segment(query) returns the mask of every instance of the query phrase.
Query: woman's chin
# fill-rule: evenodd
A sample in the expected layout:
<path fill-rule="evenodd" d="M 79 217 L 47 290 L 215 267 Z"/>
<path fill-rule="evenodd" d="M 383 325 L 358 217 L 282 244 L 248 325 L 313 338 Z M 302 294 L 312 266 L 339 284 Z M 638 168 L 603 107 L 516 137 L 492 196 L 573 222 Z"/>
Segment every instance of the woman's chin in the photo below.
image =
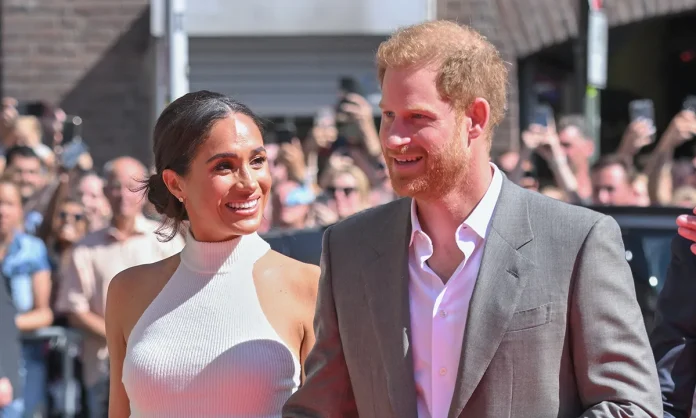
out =
<path fill-rule="evenodd" d="M 258 231 L 261 225 L 260 219 L 254 218 L 250 218 L 237 221 L 233 223 L 227 224 L 227 229 L 235 235 L 247 235 L 252 234 Z"/>

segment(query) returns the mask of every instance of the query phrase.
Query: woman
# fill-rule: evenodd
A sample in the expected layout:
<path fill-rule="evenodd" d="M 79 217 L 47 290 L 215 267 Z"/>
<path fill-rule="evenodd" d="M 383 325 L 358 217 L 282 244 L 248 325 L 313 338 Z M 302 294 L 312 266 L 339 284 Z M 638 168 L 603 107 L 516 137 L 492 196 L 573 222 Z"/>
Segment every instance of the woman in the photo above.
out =
<path fill-rule="evenodd" d="M 172 237 L 184 221 L 187 228 L 185 249 L 179 254 L 151 265 L 138 266 L 120 273 L 109 285 L 106 312 L 106 330 L 110 359 L 110 417 L 280 417 L 283 404 L 301 383 L 304 361 L 314 341 L 312 325 L 319 273 L 317 267 L 303 264 L 272 251 L 257 233 L 269 196 L 271 180 L 259 119 L 245 106 L 219 94 L 201 91 L 184 95 L 168 106 L 158 120 L 154 133 L 155 174 L 146 183 L 148 198 L 169 222 Z"/>
<path fill-rule="evenodd" d="M 368 178 L 360 168 L 353 164 L 331 165 L 323 174 L 320 183 L 325 194 L 312 205 L 311 224 L 316 225 L 327 226 L 359 212 L 370 207 L 370 187 Z"/>
<path fill-rule="evenodd" d="M 73 198 L 63 198 L 56 206 L 55 210 L 52 216 L 46 220 L 47 223 L 46 228 L 49 232 L 44 238 L 47 247 L 49 260 L 53 271 L 52 277 L 53 289 L 51 301 L 52 306 L 61 283 L 60 272 L 63 265 L 68 262 L 69 250 L 85 236 L 89 230 L 89 226 L 84 207 L 81 202 Z M 64 317 L 55 323 L 58 325 L 65 325 Z"/>
<path fill-rule="evenodd" d="M 20 192 L 15 184 L 7 180 L 0 180 L 0 256 L 3 281 L 0 285 L 8 286 L 18 313 L 15 320 L 18 331 L 25 333 L 51 325 L 54 317 L 50 307 L 51 284 L 50 267 L 45 246 L 40 239 L 20 232 L 23 216 Z M 20 374 L 23 378 L 23 408 L 26 415 L 31 416 L 41 405 L 45 397 L 46 374 L 45 357 L 45 347 L 43 342 L 26 341 L 22 345 L 22 358 Z"/>

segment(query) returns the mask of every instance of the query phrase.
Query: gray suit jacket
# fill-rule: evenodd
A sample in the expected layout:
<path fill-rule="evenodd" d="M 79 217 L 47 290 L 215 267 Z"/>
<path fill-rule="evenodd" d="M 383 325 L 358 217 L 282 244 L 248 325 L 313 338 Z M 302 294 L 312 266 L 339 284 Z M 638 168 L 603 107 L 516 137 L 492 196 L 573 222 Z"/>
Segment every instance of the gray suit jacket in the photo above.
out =
<path fill-rule="evenodd" d="M 489 418 L 600 417 L 662 417 L 662 407 L 656 369 L 618 227 L 613 219 L 580 207 L 571 206 L 522 189 L 505 179 L 486 242 L 483 257 L 468 316 L 455 389 L 448 418 L 464 417 Z M 359 214 L 328 229 L 324 235 L 320 286 L 315 322 L 316 344 L 306 361 L 306 379 L 302 387 L 289 399 L 282 413 L 285 418 L 307 417 L 416 418 L 416 394 L 410 338 L 407 250 L 410 234 L 410 199 L 403 199 Z"/>

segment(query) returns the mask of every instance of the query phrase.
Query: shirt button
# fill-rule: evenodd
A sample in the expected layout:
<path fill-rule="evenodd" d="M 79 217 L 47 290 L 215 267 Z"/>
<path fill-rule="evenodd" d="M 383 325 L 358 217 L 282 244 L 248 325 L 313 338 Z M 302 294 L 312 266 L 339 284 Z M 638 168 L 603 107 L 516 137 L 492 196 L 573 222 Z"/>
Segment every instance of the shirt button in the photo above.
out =
<path fill-rule="evenodd" d="M 448 314 L 447 313 L 445 310 L 441 310 L 440 312 L 440 316 L 443 318 L 446 318 Z"/>
<path fill-rule="evenodd" d="M 441 368 L 440 371 L 440 375 L 442 376 L 446 375 L 447 371 L 447 369 L 445 368 Z"/>

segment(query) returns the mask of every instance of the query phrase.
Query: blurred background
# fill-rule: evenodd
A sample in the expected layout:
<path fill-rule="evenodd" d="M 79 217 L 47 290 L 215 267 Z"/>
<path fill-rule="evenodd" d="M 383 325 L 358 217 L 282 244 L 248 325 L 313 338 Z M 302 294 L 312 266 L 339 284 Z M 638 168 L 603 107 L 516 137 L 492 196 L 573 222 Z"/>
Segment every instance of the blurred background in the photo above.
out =
<path fill-rule="evenodd" d="M 266 141 L 274 184 L 262 232 L 275 249 L 305 262 L 318 263 L 323 229 L 343 218 L 396 198 L 390 185 L 379 142 L 380 100 L 374 57 L 379 44 L 399 27 L 434 19 L 450 19 L 475 27 L 497 45 L 510 69 L 508 115 L 495 133 L 491 158 L 509 178 L 524 187 L 569 203 L 588 206 L 612 216 L 619 221 L 647 328 L 651 329 L 656 297 L 663 285 L 677 214 L 689 212 L 696 204 L 696 0 L 227 0 L 0 0 L 0 96 L 3 102 L 0 135 L 0 275 L 20 316 L 26 385 L 39 395 L 24 400 L 30 417 L 87 417 L 82 368 L 89 363 L 80 341 L 87 331 L 71 321 L 65 294 L 82 266 L 65 267 L 73 248 L 88 234 L 108 227 L 113 214 L 121 215 L 124 190 L 110 178 L 109 161 L 128 155 L 151 167 L 151 131 L 164 106 L 187 92 L 205 89 L 227 94 L 244 103 L 267 120 Z M 21 236 L 36 249 L 26 253 L 11 245 Z M 160 219 L 148 204 L 141 214 L 153 220 Z M 6 335 L 0 325 L 0 349 Z"/>

